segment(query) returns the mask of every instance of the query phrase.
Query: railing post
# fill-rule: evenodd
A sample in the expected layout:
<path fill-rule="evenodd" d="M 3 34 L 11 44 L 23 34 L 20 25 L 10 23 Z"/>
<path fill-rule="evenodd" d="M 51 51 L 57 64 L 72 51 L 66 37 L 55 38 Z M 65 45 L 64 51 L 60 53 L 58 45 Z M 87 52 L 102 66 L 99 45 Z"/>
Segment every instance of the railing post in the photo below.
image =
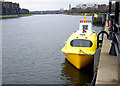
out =
<path fill-rule="evenodd" d="M 106 22 L 106 15 L 105 13 L 102 17 L 102 26 L 104 26 Z"/>
<path fill-rule="evenodd" d="M 119 13 L 119 0 L 116 0 L 115 11 L 115 23 L 117 23 L 118 25 Z"/>
<path fill-rule="evenodd" d="M 109 13 L 108 18 L 108 25 L 109 27 L 109 23 L 111 11 L 111 6 L 112 2 L 111 1 L 113 0 L 109 0 L 109 11 L 108 15 Z"/>
<path fill-rule="evenodd" d="M 111 20 L 111 26 L 109 26 L 109 40 L 112 40 L 112 36 L 113 28 L 113 22 L 115 14 L 114 16 L 114 14 L 110 14 L 110 18 L 109 23 Z"/>
<path fill-rule="evenodd" d="M 112 4 L 111 0 L 109 0 L 109 14 L 111 14 L 111 4 Z"/>

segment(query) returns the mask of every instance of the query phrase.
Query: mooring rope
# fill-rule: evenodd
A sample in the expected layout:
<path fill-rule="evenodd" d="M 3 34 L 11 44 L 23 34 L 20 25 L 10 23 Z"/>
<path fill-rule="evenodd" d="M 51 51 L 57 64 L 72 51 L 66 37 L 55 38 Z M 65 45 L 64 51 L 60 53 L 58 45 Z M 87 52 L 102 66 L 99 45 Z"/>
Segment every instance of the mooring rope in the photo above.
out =
<path fill-rule="evenodd" d="M 81 50 L 85 55 L 92 56 L 95 54 L 88 54 L 82 50 L 80 48 L 80 52 Z"/>

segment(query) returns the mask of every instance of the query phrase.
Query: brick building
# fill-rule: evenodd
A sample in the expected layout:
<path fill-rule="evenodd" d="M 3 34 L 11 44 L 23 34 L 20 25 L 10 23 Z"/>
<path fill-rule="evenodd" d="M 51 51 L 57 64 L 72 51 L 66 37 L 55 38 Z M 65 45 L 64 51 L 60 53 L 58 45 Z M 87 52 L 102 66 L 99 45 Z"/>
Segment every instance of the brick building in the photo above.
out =
<path fill-rule="evenodd" d="M 0 16 L 2 13 L 2 2 L 0 0 Z"/>
<path fill-rule="evenodd" d="M 2 11 L 0 11 L 1 13 L 0 14 L 5 15 L 11 15 L 16 14 L 20 14 L 20 10 L 21 10 L 18 3 L 7 2 L 1 1 L 0 2 L 2 5 L 0 6 L 2 6 L 0 10 Z"/>

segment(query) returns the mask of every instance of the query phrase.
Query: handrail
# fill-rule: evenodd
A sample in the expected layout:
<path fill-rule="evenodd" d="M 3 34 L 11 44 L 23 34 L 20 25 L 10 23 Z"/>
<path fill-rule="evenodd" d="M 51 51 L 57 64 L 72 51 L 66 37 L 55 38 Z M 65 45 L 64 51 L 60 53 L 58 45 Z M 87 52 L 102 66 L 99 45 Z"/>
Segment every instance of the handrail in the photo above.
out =
<path fill-rule="evenodd" d="M 120 39 L 118 35 L 119 34 L 115 34 L 115 36 L 119 45 L 120 45 Z"/>
<path fill-rule="evenodd" d="M 119 29 L 119 25 L 117 24 L 114 25 Z"/>
<path fill-rule="evenodd" d="M 116 53 L 118 57 L 118 59 L 120 59 L 120 55 L 119 48 L 117 44 L 118 43 L 115 43 L 115 47 Z"/>
<path fill-rule="evenodd" d="M 119 28 L 120 28 L 118 24 L 118 22 L 117 24 L 113 18 L 112 19 L 110 15 L 110 14 L 107 15 L 111 18 L 109 18 L 111 20 L 113 24 L 111 25 L 113 25 L 111 29 L 112 29 L 112 39 L 113 37 L 112 42 L 113 46 L 114 45 L 115 49 L 114 49 L 116 53 L 116 54 L 118 57 L 119 60 L 120 58 L 119 46 L 117 45 L 120 45 L 120 38 L 118 32 Z M 111 46 L 112 49 L 114 47 L 112 46 Z"/>

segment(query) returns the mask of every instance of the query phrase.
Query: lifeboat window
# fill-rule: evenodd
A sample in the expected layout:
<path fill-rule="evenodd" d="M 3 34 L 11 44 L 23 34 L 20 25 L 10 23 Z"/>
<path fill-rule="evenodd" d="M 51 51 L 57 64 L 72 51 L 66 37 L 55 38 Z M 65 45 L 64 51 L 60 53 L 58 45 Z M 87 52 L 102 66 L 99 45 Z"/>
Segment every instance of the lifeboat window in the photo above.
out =
<path fill-rule="evenodd" d="M 89 40 L 77 39 L 73 40 L 72 40 L 70 44 L 71 44 L 72 47 L 91 47 L 92 46 L 92 42 Z"/>
<path fill-rule="evenodd" d="M 83 25 L 83 30 L 88 30 L 88 25 Z"/>

